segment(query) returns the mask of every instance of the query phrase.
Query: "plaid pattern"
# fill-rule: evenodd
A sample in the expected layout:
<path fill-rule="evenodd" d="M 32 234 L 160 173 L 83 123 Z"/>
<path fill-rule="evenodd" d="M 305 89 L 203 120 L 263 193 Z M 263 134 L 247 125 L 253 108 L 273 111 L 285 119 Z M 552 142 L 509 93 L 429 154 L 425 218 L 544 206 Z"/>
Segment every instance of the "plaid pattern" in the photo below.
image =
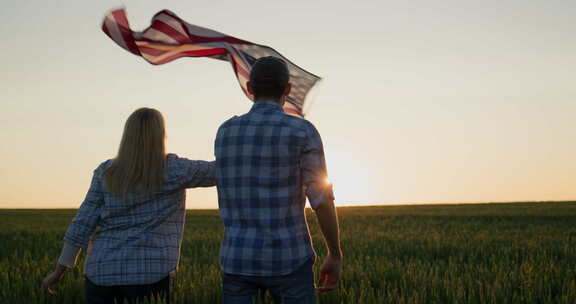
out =
<path fill-rule="evenodd" d="M 285 114 L 278 103 L 260 101 L 255 103 L 249 113 L 229 119 L 219 128 L 215 143 L 216 173 L 220 213 L 225 226 L 225 232 L 220 253 L 220 261 L 224 272 L 228 274 L 252 276 L 272 276 L 290 274 L 315 255 L 309 234 L 304 211 L 306 197 L 308 197 L 311 207 L 316 208 L 327 199 L 333 199 L 332 189 L 326 182 L 327 175 L 323 149 L 320 135 L 312 124 L 305 120 Z"/>
<path fill-rule="evenodd" d="M 214 162 L 196 161 L 180 158 L 174 154 L 168 154 L 166 163 L 165 184 L 162 189 L 148 194 L 129 193 L 123 198 L 114 196 L 103 187 L 102 172 L 110 165 L 111 160 L 102 163 L 94 172 L 90 188 L 83 202 L 65 235 L 64 241 L 72 245 L 83 248 L 89 247 L 85 267 L 85 275 L 96 284 L 102 286 L 151 284 L 164 278 L 178 265 L 185 215 L 185 188 L 214 186 Z"/>

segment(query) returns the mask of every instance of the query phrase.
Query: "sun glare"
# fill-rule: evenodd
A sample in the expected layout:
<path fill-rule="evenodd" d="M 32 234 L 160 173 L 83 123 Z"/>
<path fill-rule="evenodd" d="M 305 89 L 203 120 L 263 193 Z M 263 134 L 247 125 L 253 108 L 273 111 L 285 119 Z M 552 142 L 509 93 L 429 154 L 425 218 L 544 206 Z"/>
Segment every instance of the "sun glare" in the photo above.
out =
<path fill-rule="evenodd" d="M 366 201 L 366 198 L 372 195 L 376 190 L 380 181 L 374 178 L 369 169 L 371 164 L 369 159 L 359 159 L 353 162 L 350 161 L 352 152 L 346 148 L 336 146 L 331 149 L 331 153 L 327 155 L 327 166 L 329 175 L 324 181 L 333 188 L 336 204 L 341 206 L 353 202 Z"/>

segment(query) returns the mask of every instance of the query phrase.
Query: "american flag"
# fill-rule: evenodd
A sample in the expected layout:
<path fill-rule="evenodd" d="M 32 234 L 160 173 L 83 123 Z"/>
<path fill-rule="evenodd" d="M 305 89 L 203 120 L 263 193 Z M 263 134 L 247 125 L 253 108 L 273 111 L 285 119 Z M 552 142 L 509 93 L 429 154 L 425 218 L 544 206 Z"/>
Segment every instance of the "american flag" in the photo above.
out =
<path fill-rule="evenodd" d="M 151 21 L 151 25 L 142 32 L 134 32 L 130 29 L 125 10 L 121 8 L 109 12 L 103 21 L 102 28 L 107 35 L 121 47 L 134 54 L 142 57 L 150 63 L 156 65 L 164 64 L 181 57 L 207 57 L 227 61 L 231 63 L 237 79 L 243 91 L 248 98 L 253 100 L 253 96 L 248 92 L 246 86 L 252 65 L 259 57 L 274 56 L 283 59 L 288 65 L 292 89 L 285 102 L 284 112 L 304 118 L 304 104 L 309 91 L 319 82 L 320 77 L 308 72 L 294 64 L 270 47 L 256 44 L 243 40 L 209 29 L 187 23 L 169 10 L 163 10 L 155 14 Z"/>

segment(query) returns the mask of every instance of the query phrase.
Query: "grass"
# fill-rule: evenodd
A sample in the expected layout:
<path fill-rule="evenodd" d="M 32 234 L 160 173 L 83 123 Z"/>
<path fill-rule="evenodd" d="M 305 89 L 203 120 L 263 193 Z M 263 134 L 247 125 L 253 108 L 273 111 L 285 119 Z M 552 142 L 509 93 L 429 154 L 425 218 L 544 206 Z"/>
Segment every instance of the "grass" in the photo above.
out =
<path fill-rule="evenodd" d="M 344 276 L 339 289 L 332 293 L 319 295 L 321 303 L 576 303 L 576 202 L 556 203 L 526 203 L 418 206 L 354 207 L 339 208 L 342 244 L 345 255 Z M 61 248 L 63 235 L 75 210 L 0 210 L 0 303 L 81 303 L 83 299 L 83 285 L 82 266 L 70 271 L 56 288 L 60 295 L 53 297 L 45 296 L 39 288 L 39 281 L 51 271 Z M 204 210 L 188 210 L 180 267 L 173 295 L 176 303 L 217 303 L 221 300 L 218 255 L 222 226 L 216 211 Z M 320 266 L 325 250 L 313 215 L 309 214 L 308 218 L 319 259 L 315 267 Z"/>

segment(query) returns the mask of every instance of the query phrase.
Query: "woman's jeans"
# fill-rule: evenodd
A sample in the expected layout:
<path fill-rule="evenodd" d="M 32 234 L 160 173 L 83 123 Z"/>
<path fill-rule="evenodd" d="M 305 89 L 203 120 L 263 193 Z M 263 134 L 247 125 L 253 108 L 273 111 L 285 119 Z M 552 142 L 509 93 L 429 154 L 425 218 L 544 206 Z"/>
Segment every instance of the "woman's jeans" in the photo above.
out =
<path fill-rule="evenodd" d="M 86 304 L 111 304 L 116 303 L 137 304 L 158 301 L 157 303 L 170 303 L 169 299 L 170 287 L 170 278 L 169 276 L 153 284 L 141 285 L 111 286 L 100 286 L 93 283 L 87 277 L 85 280 L 85 288 Z"/>

